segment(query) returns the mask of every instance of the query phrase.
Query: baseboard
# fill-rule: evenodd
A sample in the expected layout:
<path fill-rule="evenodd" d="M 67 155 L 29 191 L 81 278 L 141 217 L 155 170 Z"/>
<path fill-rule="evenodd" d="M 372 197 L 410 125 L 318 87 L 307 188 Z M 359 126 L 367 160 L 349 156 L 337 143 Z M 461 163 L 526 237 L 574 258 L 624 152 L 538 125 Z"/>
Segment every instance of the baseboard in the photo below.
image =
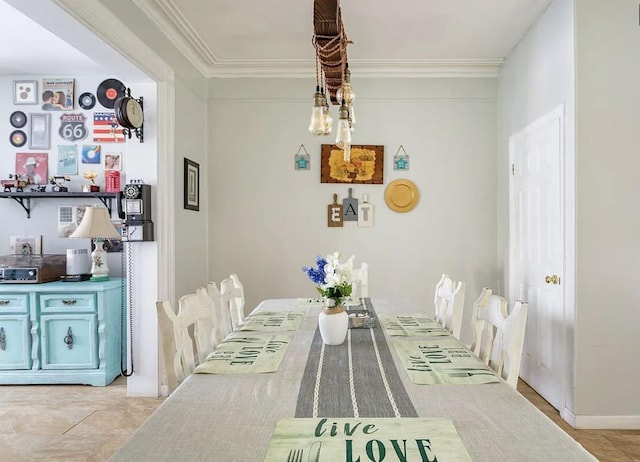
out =
<path fill-rule="evenodd" d="M 577 429 L 608 429 L 631 430 L 636 430 L 640 429 L 640 416 L 636 415 L 601 416 L 577 415 L 577 416 L 567 409 L 565 407 L 562 413 L 562 417 L 568 424 Z"/>

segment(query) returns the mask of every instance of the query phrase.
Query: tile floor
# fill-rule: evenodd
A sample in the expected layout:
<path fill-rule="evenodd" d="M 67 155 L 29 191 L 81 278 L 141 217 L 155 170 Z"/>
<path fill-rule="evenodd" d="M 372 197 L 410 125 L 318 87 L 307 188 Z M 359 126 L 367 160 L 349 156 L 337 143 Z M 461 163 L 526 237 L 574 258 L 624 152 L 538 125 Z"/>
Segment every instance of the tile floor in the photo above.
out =
<path fill-rule="evenodd" d="M 162 402 L 162 398 L 126 398 L 126 379 L 121 376 L 108 387 L 95 387 L 79 385 L 44 385 L 0 386 L 0 462 L 13 462 L 50 461 L 55 462 L 91 462 L 106 461 L 124 442 L 128 437 Z"/>
<path fill-rule="evenodd" d="M 46 385 L 0 386 L 0 462 L 6 462 L 95 462 L 106 461 L 127 438 L 162 402 L 162 398 L 126 398 L 126 378 L 120 377 L 109 387 L 97 387 L 70 385 Z M 520 382 L 518 388 L 521 393 L 602 462 L 640 462 L 640 430 L 574 430 L 563 421 L 555 410 L 524 382 Z"/>

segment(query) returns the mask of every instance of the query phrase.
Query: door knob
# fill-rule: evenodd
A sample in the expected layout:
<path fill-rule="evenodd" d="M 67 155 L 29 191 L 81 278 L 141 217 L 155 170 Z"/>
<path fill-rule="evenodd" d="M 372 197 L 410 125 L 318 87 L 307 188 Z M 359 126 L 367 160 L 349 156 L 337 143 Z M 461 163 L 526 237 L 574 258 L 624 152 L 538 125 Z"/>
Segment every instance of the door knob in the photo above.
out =
<path fill-rule="evenodd" d="M 556 275 L 555 274 L 551 276 L 547 275 L 545 278 L 546 283 L 548 284 L 550 283 L 555 284 L 559 284 L 560 278 Z"/>

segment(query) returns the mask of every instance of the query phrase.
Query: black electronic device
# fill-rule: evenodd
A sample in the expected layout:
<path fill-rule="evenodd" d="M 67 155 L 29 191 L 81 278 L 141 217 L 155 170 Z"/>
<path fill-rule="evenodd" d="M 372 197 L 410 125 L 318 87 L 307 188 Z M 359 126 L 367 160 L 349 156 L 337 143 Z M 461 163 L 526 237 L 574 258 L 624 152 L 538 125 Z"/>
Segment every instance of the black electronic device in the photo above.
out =
<path fill-rule="evenodd" d="M 138 181 L 126 184 L 118 199 L 118 213 L 120 218 L 124 219 L 123 233 L 123 241 L 154 241 L 153 229 L 151 199 L 151 186 Z"/>

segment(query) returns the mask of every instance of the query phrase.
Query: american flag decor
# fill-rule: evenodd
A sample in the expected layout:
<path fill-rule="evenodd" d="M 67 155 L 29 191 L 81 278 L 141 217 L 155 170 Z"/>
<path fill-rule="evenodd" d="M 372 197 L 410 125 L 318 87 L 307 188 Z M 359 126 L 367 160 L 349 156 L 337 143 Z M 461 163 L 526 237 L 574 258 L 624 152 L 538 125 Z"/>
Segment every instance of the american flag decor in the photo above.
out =
<path fill-rule="evenodd" d="M 94 112 L 93 133 L 93 142 L 124 142 L 125 140 L 122 129 L 118 124 L 114 112 Z"/>

